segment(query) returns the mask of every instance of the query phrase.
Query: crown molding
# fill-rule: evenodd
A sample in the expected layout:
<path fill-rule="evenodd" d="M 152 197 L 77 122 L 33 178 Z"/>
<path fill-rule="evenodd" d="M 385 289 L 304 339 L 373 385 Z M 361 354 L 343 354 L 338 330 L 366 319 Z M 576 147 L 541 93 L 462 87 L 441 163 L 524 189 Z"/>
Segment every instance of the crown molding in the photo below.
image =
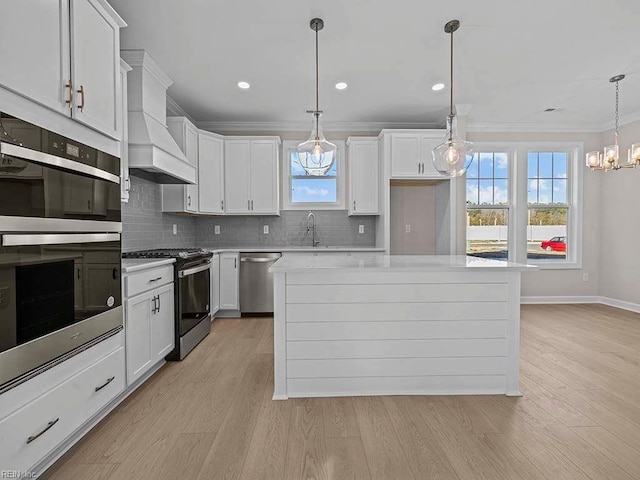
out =
<path fill-rule="evenodd" d="M 124 49 L 120 51 L 121 58 L 130 66 L 134 68 L 142 68 L 146 71 L 162 84 L 162 86 L 166 89 L 174 83 L 173 81 L 149 54 L 146 50 L 140 49 Z"/>
<path fill-rule="evenodd" d="M 466 131 L 471 133 L 482 132 L 506 132 L 529 133 L 595 133 L 602 132 L 601 125 L 559 124 L 519 123 L 468 123 Z"/>
<path fill-rule="evenodd" d="M 620 117 L 619 124 L 620 126 L 624 126 L 635 122 L 640 121 L 640 110 L 628 114 Z M 605 132 L 614 130 L 615 126 L 615 121 L 609 121 L 602 124 L 600 132 Z"/>
<path fill-rule="evenodd" d="M 301 132 L 305 132 L 310 129 L 310 125 L 308 121 L 293 122 L 236 122 L 214 121 L 202 121 L 200 122 L 195 122 L 198 127 L 205 130 L 216 132 Z M 323 131 L 358 132 L 366 132 L 378 134 L 382 129 L 430 129 L 439 128 L 438 122 L 323 122 Z"/>
<path fill-rule="evenodd" d="M 168 95 L 166 97 L 166 110 L 169 115 L 167 116 L 175 116 L 186 117 L 189 121 L 195 125 L 196 123 L 192 117 L 177 103 Z"/>

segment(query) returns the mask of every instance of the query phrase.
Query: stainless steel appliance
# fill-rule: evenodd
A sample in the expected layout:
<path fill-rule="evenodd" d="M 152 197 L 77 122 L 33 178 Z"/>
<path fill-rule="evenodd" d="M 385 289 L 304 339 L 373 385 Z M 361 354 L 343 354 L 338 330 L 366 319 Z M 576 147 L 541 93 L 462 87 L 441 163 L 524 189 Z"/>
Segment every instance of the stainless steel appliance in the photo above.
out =
<path fill-rule="evenodd" d="M 201 249 L 157 249 L 146 251 L 128 252 L 123 254 L 123 258 L 176 258 L 174 266 L 175 290 L 176 348 L 166 357 L 170 360 L 182 360 L 203 339 L 209 334 L 211 326 L 210 305 L 210 268 L 212 253 Z"/>
<path fill-rule="evenodd" d="M 240 309 L 241 313 L 272 313 L 274 308 L 273 295 L 273 274 L 269 273 L 268 268 L 281 257 L 282 253 L 240 253 Z"/>
<path fill-rule="evenodd" d="M 0 112 L 0 394 L 20 383 L 121 330 L 123 322 L 121 299 L 121 228 L 119 159 Z"/>

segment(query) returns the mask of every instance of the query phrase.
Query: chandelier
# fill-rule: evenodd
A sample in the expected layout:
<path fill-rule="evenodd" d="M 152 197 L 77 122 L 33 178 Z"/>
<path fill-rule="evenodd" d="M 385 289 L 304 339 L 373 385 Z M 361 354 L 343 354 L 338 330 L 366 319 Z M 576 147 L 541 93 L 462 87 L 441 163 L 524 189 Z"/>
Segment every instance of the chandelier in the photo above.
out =
<path fill-rule="evenodd" d="M 445 33 L 450 34 L 450 112 L 447 117 L 446 126 L 446 138 L 444 142 L 436 147 L 432 151 L 433 163 L 436 169 L 443 175 L 449 177 L 456 177 L 464 175 L 473 158 L 473 143 L 464 140 L 457 135 L 457 128 L 456 115 L 454 114 L 453 91 L 453 70 L 454 66 L 453 45 L 453 33 L 458 30 L 460 23 L 458 20 L 453 20 L 446 23 L 444 27 Z"/>
<path fill-rule="evenodd" d="M 315 56 L 316 86 L 315 93 L 316 105 L 315 109 L 306 113 L 313 113 L 313 118 L 311 134 L 308 140 L 298 145 L 297 149 L 299 162 L 302 167 L 308 175 L 315 176 L 324 176 L 331 168 L 334 163 L 337 149 L 336 145 L 330 142 L 325 139 L 320 121 L 320 117 L 322 113 L 319 107 L 318 40 L 318 32 L 324 28 L 324 23 L 322 19 L 318 18 L 313 18 L 310 23 L 311 29 L 315 31 Z"/>
<path fill-rule="evenodd" d="M 634 143 L 627 153 L 627 161 L 624 165 L 619 163 L 620 158 L 619 151 L 619 82 L 625 78 L 625 75 L 621 74 L 608 79 L 610 82 L 616 84 L 615 122 L 614 141 L 613 145 L 604 146 L 604 152 L 594 151 L 586 153 L 586 164 L 592 171 L 601 170 L 607 171 L 612 170 L 618 170 L 622 168 L 636 168 L 640 163 L 640 143 Z"/>

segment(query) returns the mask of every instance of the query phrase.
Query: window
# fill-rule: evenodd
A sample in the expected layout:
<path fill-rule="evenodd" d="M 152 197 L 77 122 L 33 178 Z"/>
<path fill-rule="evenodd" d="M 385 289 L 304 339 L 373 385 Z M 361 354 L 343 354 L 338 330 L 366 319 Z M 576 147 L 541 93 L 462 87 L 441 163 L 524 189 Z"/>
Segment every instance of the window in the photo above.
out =
<path fill-rule="evenodd" d="M 467 255 L 486 258 L 507 259 L 509 255 L 509 220 L 510 212 L 509 189 L 509 154 L 505 152 L 481 152 L 475 154 L 467 173 L 466 187 L 467 219 Z"/>
<path fill-rule="evenodd" d="M 284 190 L 283 195 L 284 209 L 308 209 L 312 208 L 316 210 L 327 209 L 344 209 L 344 160 L 344 142 L 335 142 L 338 147 L 335 160 L 331 168 L 325 176 L 308 176 L 299 162 L 296 148 L 300 141 L 285 141 L 283 147 L 283 156 L 284 160 L 283 179 Z"/>
<path fill-rule="evenodd" d="M 546 152 L 530 151 L 527 158 L 528 213 L 527 218 L 527 259 L 556 259 L 567 260 L 567 227 L 570 214 L 570 205 L 568 201 L 568 152 Z"/>

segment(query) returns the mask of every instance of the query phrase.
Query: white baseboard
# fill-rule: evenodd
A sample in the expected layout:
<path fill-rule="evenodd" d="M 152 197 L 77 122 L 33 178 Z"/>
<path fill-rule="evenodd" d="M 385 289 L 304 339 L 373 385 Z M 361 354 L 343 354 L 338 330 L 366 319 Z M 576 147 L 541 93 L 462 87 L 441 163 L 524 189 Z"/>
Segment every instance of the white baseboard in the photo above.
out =
<path fill-rule="evenodd" d="M 640 313 L 640 304 L 619 300 L 607 297 L 597 296 L 524 296 L 520 298 L 522 304 L 583 304 L 590 303 L 601 304 L 634 312 Z"/>

